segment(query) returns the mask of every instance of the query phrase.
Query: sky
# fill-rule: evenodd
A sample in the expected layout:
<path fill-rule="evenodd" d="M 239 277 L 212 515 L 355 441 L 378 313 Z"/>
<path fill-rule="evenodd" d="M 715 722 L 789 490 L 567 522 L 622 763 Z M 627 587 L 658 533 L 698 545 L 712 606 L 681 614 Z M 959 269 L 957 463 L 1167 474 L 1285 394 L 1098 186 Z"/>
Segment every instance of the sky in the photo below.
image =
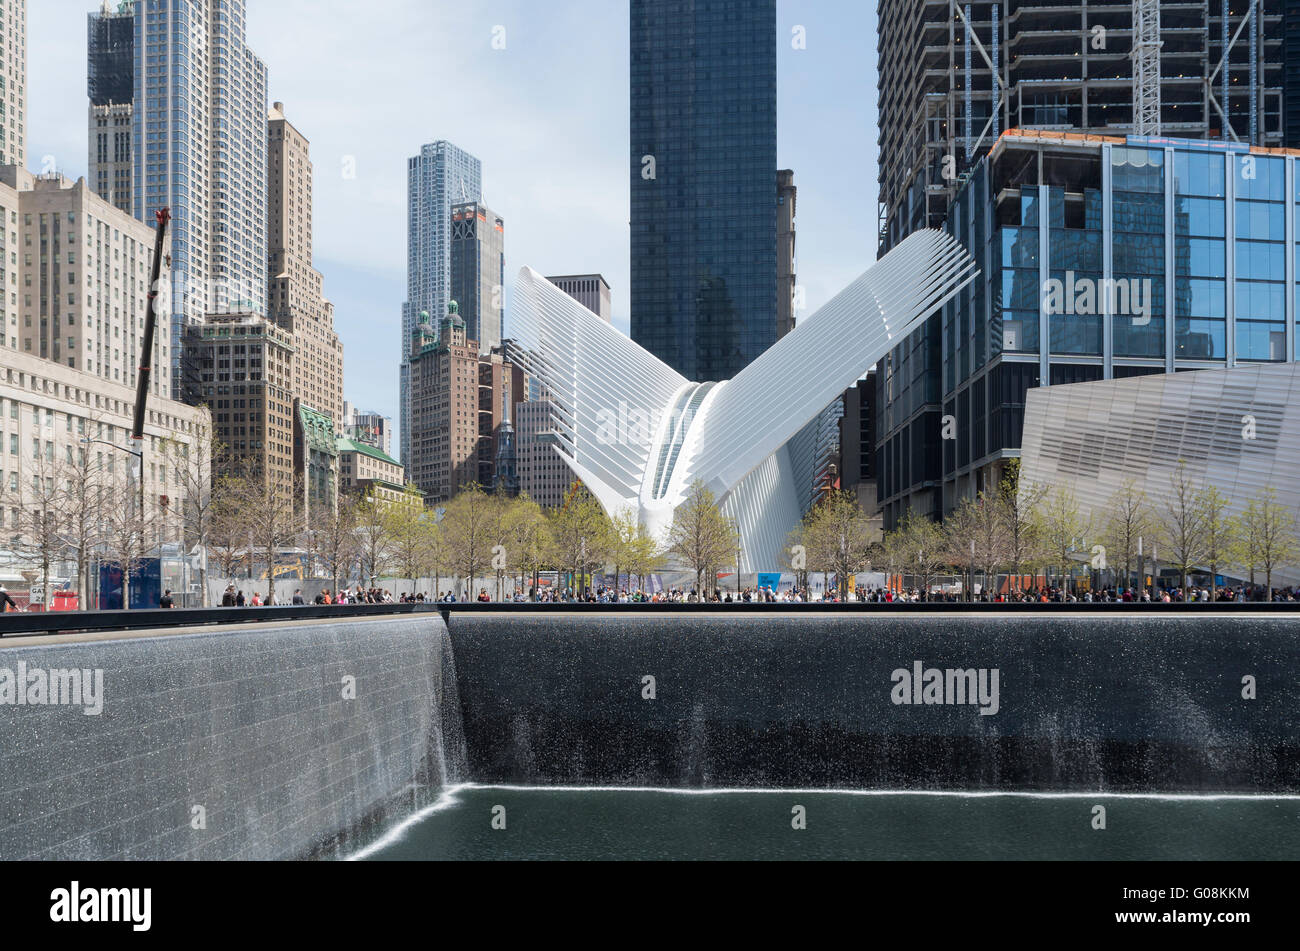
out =
<path fill-rule="evenodd" d="M 427 142 L 447 139 L 483 160 L 483 200 L 505 219 L 507 285 L 525 264 L 545 274 L 602 273 L 611 284 L 614 322 L 626 333 L 629 325 L 629 181 L 628 3 L 621 0 L 248 0 L 248 43 L 269 67 L 269 100 L 283 102 L 288 119 L 310 140 L 315 174 L 315 267 L 322 272 L 345 349 L 345 398 L 364 410 L 397 417 L 402 304 L 406 295 L 406 163 Z M 875 11 L 861 0 L 778 0 L 778 165 L 795 171 L 798 284 L 805 290 L 808 316 L 869 266 L 875 258 L 877 220 Z M 53 167 L 74 179 L 87 173 L 86 19 L 99 0 L 28 0 L 28 165 L 34 172 Z M 793 40 L 801 26 L 805 49 Z"/>

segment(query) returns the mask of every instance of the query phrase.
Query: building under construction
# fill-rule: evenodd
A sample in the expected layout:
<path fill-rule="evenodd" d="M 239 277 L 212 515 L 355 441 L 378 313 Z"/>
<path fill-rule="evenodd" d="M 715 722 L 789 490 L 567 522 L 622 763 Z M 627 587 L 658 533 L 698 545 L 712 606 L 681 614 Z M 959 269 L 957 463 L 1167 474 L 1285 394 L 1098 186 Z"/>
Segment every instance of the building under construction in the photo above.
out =
<path fill-rule="evenodd" d="M 1283 15 L 1288 0 L 1206 0 L 1162 3 L 1155 0 L 1086 0 L 1054 3 L 986 2 L 957 3 L 952 0 L 879 0 L 879 240 L 882 253 L 920 227 L 941 227 L 950 202 L 968 172 L 1006 128 L 1174 136 L 1191 139 L 1219 139 L 1259 146 L 1285 145 Z"/>

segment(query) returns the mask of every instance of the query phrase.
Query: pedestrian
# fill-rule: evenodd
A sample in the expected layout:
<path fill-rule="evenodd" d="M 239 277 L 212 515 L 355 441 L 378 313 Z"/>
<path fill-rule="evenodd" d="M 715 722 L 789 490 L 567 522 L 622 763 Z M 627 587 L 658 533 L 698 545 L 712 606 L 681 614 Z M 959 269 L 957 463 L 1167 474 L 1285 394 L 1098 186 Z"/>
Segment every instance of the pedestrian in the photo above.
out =
<path fill-rule="evenodd" d="M 222 607 L 236 607 L 236 599 L 235 590 L 233 585 L 228 585 L 228 586 L 223 595 L 222 602 Z"/>
<path fill-rule="evenodd" d="M 168 588 L 160 599 L 159 605 L 160 609 L 174 609 L 175 607 L 174 601 L 171 590 Z"/>
<path fill-rule="evenodd" d="M 0 605 L 3 609 L 4 613 L 17 612 L 21 610 L 9 594 L 5 586 L 0 583 Z"/>
<path fill-rule="evenodd" d="M 236 593 L 235 600 L 235 607 L 244 607 L 246 604 L 246 599 L 242 590 Z"/>
<path fill-rule="evenodd" d="M 292 604 L 295 606 L 305 605 L 305 601 L 301 589 L 297 589 L 292 598 Z"/>

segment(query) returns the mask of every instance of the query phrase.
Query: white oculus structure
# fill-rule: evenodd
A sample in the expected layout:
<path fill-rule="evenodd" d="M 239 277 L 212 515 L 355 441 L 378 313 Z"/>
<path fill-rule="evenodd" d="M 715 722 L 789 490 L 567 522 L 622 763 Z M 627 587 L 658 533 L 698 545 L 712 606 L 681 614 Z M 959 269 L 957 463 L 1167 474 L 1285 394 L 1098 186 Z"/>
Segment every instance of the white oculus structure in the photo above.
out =
<path fill-rule="evenodd" d="M 728 382 L 692 383 L 528 267 L 519 272 L 510 323 L 526 369 L 544 386 L 555 407 L 553 447 L 611 516 L 629 509 L 661 540 L 694 483 L 702 481 L 740 528 L 740 571 L 779 571 L 787 561 L 781 549 L 802 516 L 796 472 L 807 467 L 796 446 L 802 429 L 906 336 L 978 275 L 974 261 L 954 238 L 942 232 L 923 229 L 908 238 Z"/>

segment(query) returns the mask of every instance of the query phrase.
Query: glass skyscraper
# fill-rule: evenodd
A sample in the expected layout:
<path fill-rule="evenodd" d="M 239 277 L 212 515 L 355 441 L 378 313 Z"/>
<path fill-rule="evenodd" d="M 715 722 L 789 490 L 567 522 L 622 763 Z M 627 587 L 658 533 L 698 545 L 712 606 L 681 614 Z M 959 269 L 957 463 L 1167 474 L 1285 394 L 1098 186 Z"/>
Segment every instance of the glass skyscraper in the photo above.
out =
<path fill-rule="evenodd" d="M 961 499 L 996 487 L 1003 462 L 1020 454 L 1027 391 L 1034 387 L 1297 360 L 1300 356 L 1300 239 L 1300 172 L 1297 152 L 1192 140 L 1009 131 L 971 173 L 949 208 L 945 228 L 972 252 L 983 274 L 883 361 L 878 371 L 879 494 L 888 528 L 910 507 L 937 516 L 950 512 Z M 1078 426 L 1106 424 L 1079 417 Z"/>
<path fill-rule="evenodd" d="M 412 335 L 417 329 L 420 312 L 427 312 L 434 327 L 446 316 L 451 296 L 451 210 L 453 205 L 481 201 L 482 166 L 480 160 L 447 141 L 438 141 L 422 147 L 420 154 L 408 160 L 408 295 L 403 306 L 400 373 L 400 455 L 404 466 L 408 463 L 411 432 L 410 375 L 409 365 Z"/>
<path fill-rule="evenodd" d="M 634 340 L 687 378 L 703 382 L 729 379 L 777 341 L 776 0 L 691 0 L 631 0 L 631 333 Z"/>
<path fill-rule="evenodd" d="M 267 189 L 268 106 L 266 65 L 245 45 L 245 0 L 150 0 L 103 11 L 90 20 L 89 62 L 92 134 L 89 181 L 101 192 L 124 176 L 122 165 L 129 166 L 130 213 L 153 227 L 157 209 L 171 207 L 171 333 L 167 343 L 175 398 L 180 398 L 182 329 L 214 313 L 249 312 L 266 316 L 268 256 Z M 97 98 L 121 96 L 129 84 L 131 132 L 128 157 L 118 143 L 101 150 L 95 134 Z M 131 44 L 120 33 L 125 17 L 134 24 Z M 132 75 L 126 75 L 122 53 L 133 51 Z M 115 103 L 126 117 L 129 103 Z"/>

